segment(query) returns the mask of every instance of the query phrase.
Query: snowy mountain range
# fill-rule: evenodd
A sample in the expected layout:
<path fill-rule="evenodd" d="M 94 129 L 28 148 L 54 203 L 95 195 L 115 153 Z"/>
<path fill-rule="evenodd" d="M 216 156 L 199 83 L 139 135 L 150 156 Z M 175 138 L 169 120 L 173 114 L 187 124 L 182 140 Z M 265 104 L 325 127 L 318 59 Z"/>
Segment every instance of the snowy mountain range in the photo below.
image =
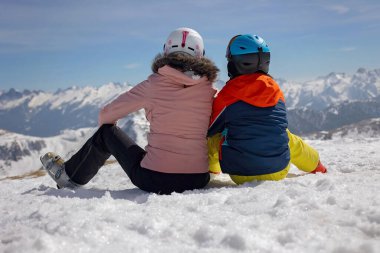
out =
<path fill-rule="evenodd" d="M 1 119 L 0 128 L 18 133 L 35 136 L 45 137 L 59 134 L 62 130 L 96 126 L 99 108 L 114 98 L 119 94 L 132 88 L 127 84 L 121 84 L 109 83 L 98 88 L 90 87 L 79 88 L 73 87 L 63 90 L 59 90 L 54 93 L 39 91 L 28 91 L 30 90 L 18 91 L 11 89 L 0 94 L 0 115 Z"/>
<path fill-rule="evenodd" d="M 123 92 L 133 88 L 128 84 L 111 83 L 98 87 L 74 87 L 54 92 L 24 90 L 20 91 L 13 89 L 6 91 L 0 91 L 0 129 L 5 129 L 0 132 L 0 175 L 9 175 L 6 169 L 27 166 L 35 168 L 39 165 L 38 156 L 48 150 L 52 150 L 66 154 L 75 149 L 97 126 L 97 116 L 100 108 Z M 291 82 L 281 79 L 277 80 L 285 94 L 288 111 L 289 128 L 292 132 L 303 135 L 321 131 L 332 133 L 339 128 L 346 127 L 345 133 L 353 133 L 347 129 L 357 129 L 357 125 L 374 118 L 380 118 L 380 69 L 370 70 L 361 68 L 352 75 L 341 73 L 331 73 L 315 80 L 303 83 Z M 146 134 L 150 126 L 145 118 L 143 111 L 138 111 L 119 121 L 118 124 L 141 146 L 146 146 Z M 218 88 L 222 87 L 223 82 L 219 80 L 215 85 Z M 379 128 L 374 127 L 373 134 L 380 134 Z M 325 134 L 319 136 L 326 138 Z"/>
<path fill-rule="evenodd" d="M 340 103 L 334 104 L 322 110 L 316 110 L 311 108 L 305 107 L 297 109 L 289 110 L 288 113 L 289 129 L 295 133 L 303 135 L 304 134 L 308 134 L 319 131 L 329 131 L 347 125 L 354 124 L 361 121 L 373 118 L 380 118 L 380 96 L 378 96 L 368 100 L 344 101 Z"/>
<path fill-rule="evenodd" d="M 329 140 L 342 138 L 353 139 L 380 138 L 380 118 L 371 119 L 360 121 L 360 122 L 348 125 L 329 131 L 323 131 L 317 132 L 307 136 L 310 139 Z"/>
<path fill-rule="evenodd" d="M 344 73 L 335 73 L 333 72 L 325 76 L 320 77 L 315 80 L 302 83 L 291 82 L 281 79 L 277 80 L 285 95 L 288 110 L 299 108 L 307 108 L 315 110 L 323 110 L 332 105 L 340 104 L 343 102 L 368 101 L 380 96 L 380 69 L 371 70 L 367 70 L 363 68 L 359 68 L 352 76 Z"/>
<path fill-rule="evenodd" d="M 289 82 L 282 79 L 277 80 L 284 92 L 289 113 L 289 128 L 296 133 L 307 133 L 324 130 L 329 130 L 363 120 L 380 116 L 380 69 L 370 70 L 361 68 L 352 75 L 341 73 L 331 73 L 326 76 L 305 83 Z M 73 87 L 53 93 L 42 91 L 17 91 L 13 89 L 6 91 L 0 91 L 0 128 L 21 134 L 44 137 L 56 135 L 66 129 L 76 129 L 96 126 L 99 108 L 123 92 L 132 88 L 129 84 L 109 83 L 98 88 L 94 87 L 87 87 L 81 88 Z M 130 129 L 134 121 L 134 115 L 129 116 Z M 216 84 L 217 89 L 221 87 L 223 82 L 219 80 Z M 144 116 L 139 118 L 144 120 Z"/>
<path fill-rule="evenodd" d="M 289 129 L 298 134 L 308 134 L 319 131 L 329 131 L 347 125 L 353 124 L 360 121 L 380 117 L 380 69 L 370 70 L 360 68 L 352 76 L 344 73 L 331 73 L 326 76 L 320 77 L 315 80 L 303 83 L 289 82 L 281 79 L 277 80 L 285 94 L 288 113 Z"/>

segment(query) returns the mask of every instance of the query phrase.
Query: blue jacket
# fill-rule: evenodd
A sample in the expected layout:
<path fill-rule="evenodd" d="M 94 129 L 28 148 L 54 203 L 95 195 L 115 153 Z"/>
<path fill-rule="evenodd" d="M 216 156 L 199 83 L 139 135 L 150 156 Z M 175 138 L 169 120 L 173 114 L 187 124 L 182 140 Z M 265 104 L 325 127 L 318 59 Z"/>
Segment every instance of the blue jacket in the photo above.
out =
<path fill-rule="evenodd" d="M 222 171 L 227 174 L 250 176 L 274 173 L 282 170 L 289 164 L 290 158 L 290 153 L 288 143 L 286 110 L 284 97 L 278 85 L 270 76 L 256 73 L 237 77 L 229 81 L 219 93 L 213 104 L 213 112 L 210 127 L 208 132 L 208 136 L 212 136 L 218 133 L 222 133 L 222 137 L 219 158 Z"/>

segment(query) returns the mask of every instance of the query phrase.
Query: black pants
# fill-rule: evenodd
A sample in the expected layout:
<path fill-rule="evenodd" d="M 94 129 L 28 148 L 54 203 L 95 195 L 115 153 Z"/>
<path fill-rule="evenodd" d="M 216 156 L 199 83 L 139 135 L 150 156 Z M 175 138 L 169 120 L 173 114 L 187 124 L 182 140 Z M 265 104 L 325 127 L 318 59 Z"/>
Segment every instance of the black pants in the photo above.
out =
<path fill-rule="evenodd" d="M 186 190 L 200 189 L 207 185 L 210 179 L 209 173 L 189 174 L 162 173 L 141 167 L 140 164 L 146 152 L 131 139 L 118 127 L 110 124 L 107 124 L 100 127 L 94 135 L 84 144 L 82 148 L 65 163 L 65 171 L 73 182 L 82 185 L 88 183 L 97 173 L 100 168 L 111 155 L 115 157 L 134 185 L 143 190 L 160 194 L 169 194 L 173 192 L 182 192 Z"/>

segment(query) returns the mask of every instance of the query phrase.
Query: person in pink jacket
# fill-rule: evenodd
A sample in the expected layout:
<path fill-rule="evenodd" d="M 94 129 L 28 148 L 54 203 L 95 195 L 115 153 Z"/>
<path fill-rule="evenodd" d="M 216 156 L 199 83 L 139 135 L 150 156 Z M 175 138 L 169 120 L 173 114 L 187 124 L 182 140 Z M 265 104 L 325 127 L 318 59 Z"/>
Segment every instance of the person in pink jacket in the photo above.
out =
<path fill-rule="evenodd" d="M 83 147 L 66 162 L 57 154 L 49 152 L 41 157 L 41 162 L 48 173 L 56 182 L 58 188 L 68 187 L 73 188 L 88 183 L 97 173 L 111 155 L 115 157 L 134 185 L 143 190 L 160 194 L 167 194 L 202 188 L 209 182 L 207 144 L 206 138 L 212 107 L 213 98 L 216 92 L 212 85 L 216 78 L 219 70 L 212 61 L 204 57 L 204 47 L 202 37 L 194 30 L 187 28 L 178 28 L 170 34 L 164 46 L 164 52 L 156 56 L 152 65 L 153 73 L 147 79 L 121 95 L 101 109 L 99 116 L 99 130 L 85 143 Z M 130 113 L 143 108 L 146 112 L 146 117 L 150 123 L 150 131 L 148 135 L 148 144 L 144 149 L 140 147 L 116 125 L 117 120 L 124 117 Z"/>

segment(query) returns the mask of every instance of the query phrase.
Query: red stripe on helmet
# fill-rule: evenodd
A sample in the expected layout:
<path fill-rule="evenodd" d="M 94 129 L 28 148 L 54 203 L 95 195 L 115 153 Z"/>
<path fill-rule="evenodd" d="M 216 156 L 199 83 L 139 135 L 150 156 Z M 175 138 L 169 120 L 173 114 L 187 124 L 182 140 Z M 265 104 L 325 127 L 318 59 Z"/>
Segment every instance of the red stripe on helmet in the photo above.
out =
<path fill-rule="evenodd" d="M 187 31 L 183 31 L 182 34 L 183 35 L 182 40 L 181 46 L 184 48 L 185 47 L 185 43 L 187 38 L 187 35 L 190 33 Z"/>

